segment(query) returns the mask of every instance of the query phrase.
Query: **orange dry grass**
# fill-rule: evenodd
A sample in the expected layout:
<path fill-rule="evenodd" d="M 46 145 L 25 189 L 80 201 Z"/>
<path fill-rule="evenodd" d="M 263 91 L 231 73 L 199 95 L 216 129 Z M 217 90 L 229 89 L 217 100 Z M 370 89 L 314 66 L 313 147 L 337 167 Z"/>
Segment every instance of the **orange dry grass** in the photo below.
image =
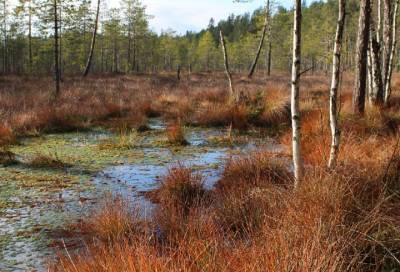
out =
<path fill-rule="evenodd" d="M 142 225 L 138 211 L 129 201 L 120 197 L 114 197 L 107 195 L 100 209 L 93 214 L 84 224 L 85 233 L 90 233 L 102 241 L 115 243 L 134 238 L 141 231 Z"/>
<path fill-rule="evenodd" d="M 177 124 L 172 124 L 168 125 L 166 132 L 167 134 L 168 141 L 170 144 L 177 145 L 187 145 L 189 144 L 185 137 L 184 129 L 180 123 L 179 121 Z"/>
<path fill-rule="evenodd" d="M 270 154 L 265 152 L 256 152 L 251 154 L 237 158 L 238 157 L 231 158 L 225 166 L 223 175 L 217 184 L 217 188 L 223 191 L 237 190 L 241 187 L 248 188 L 257 187 L 261 187 L 265 185 L 275 184 L 286 185 L 292 182 L 292 176 L 286 164 L 281 159 L 277 158 Z"/>
<path fill-rule="evenodd" d="M 387 197 L 385 190 L 380 190 L 387 184 L 381 179 L 386 167 L 375 167 L 376 175 L 372 179 L 364 173 L 352 175 L 347 172 L 327 173 L 317 168 L 306 172 L 305 181 L 296 191 L 279 186 L 265 187 L 249 187 L 248 194 L 215 194 L 208 206 L 199 205 L 192 207 L 185 220 L 175 222 L 180 230 L 176 232 L 161 232 L 164 236 L 162 240 L 153 240 L 149 231 L 133 242 L 121 242 L 94 246 L 85 254 L 72 259 L 62 258 L 58 267 L 59 271 L 237 271 L 374 271 L 399 265 L 393 257 L 399 252 L 400 248 L 395 239 L 400 233 L 394 204 L 397 200 Z M 174 189 L 164 193 L 162 197 L 171 197 L 176 194 Z M 366 190 L 375 192 L 374 197 L 364 195 Z M 157 217 L 156 223 L 160 224 L 166 217 Z M 160 211 L 164 210 L 164 204 L 160 203 Z M 190 176 L 185 174 L 185 180 Z M 359 170 L 356 166 L 353 170 Z"/>
<path fill-rule="evenodd" d="M 16 140 L 15 136 L 12 131 L 9 127 L 4 125 L 0 125 L 0 147 L 12 144 L 16 142 Z"/>

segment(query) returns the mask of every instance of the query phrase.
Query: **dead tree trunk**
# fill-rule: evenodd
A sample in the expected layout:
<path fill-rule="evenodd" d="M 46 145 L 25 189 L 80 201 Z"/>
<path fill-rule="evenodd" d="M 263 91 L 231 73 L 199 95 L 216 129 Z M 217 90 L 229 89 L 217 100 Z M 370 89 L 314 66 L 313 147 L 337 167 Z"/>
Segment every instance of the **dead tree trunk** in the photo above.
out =
<path fill-rule="evenodd" d="M 339 0 L 339 12 L 336 32 L 334 49 L 333 58 L 333 68 L 332 79 L 330 93 L 330 123 L 332 139 L 328 167 L 332 168 L 336 166 L 337 159 L 337 155 L 339 151 L 340 141 L 340 135 L 341 133 L 338 124 L 338 115 L 337 104 L 338 92 L 340 76 L 341 54 L 345 21 L 346 4 L 346 0 Z"/>
<path fill-rule="evenodd" d="M 360 0 L 360 10 L 358 32 L 357 36 L 356 61 L 356 69 L 355 76 L 356 74 L 355 86 L 353 92 L 353 111 L 355 114 L 359 114 L 363 115 L 365 110 L 365 103 L 367 72 L 367 53 L 369 36 L 370 18 L 371 11 L 370 6 L 370 0 Z"/>
<path fill-rule="evenodd" d="M 181 65 L 178 65 L 177 68 L 177 80 L 180 81 L 181 77 Z"/>
<path fill-rule="evenodd" d="M 384 104 L 387 105 L 389 101 L 391 94 L 391 81 L 392 77 L 393 65 L 397 41 L 396 40 L 397 19 L 399 0 L 396 0 L 392 19 L 391 38 L 391 42 L 392 42 L 391 46 L 391 50 L 389 58 L 388 69 L 387 75 L 385 80 L 386 80 L 384 95 Z"/>
<path fill-rule="evenodd" d="M 97 7 L 95 23 L 93 32 L 92 39 L 89 56 L 88 57 L 86 66 L 85 70 L 83 74 L 83 77 L 86 77 L 88 74 L 90 70 L 91 65 L 94 51 L 97 33 L 99 16 L 100 6 L 100 0 L 98 0 Z M 129 62 L 129 59 L 128 60 Z"/>
<path fill-rule="evenodd" d="M 223 53 L 224 59 L 224 65 L 226 74 L 228 79 L 229 87 L 230 98 L 236 102 L 238 101 L 238 98 L 235 92 L 233 85 L 232 79 L 232 75 L 229 69 L 229 63 L 227 51 L 225 43 L 225 40 L 222 32 L 220 29 L 220 41 Z"/>
<path fill-rule="evenodd" d="M 294 20 L 293 39 L 293 56 L 292 71 L 291 94 L 291 108 L 292 130 L 292 144 L 293 160 L 295 180 L 295 187 L 297 187 L 302 177 L 303 171 L 303 163 L 301 155 L 301 130 L 299 102 L 300 99 L 299 94 L 300 88 L 299 88 L 301 61 L 301 36 L 302 8 L 302 0 L 295 0 Z"/>
<path fill-rule="evenodd" d="M 57 98 L 59 94 L 60 90 L 60 82 L 59 61 L 59 51 L 58 30 L 58 12 L 57 1 L 59 0 L 53 0 L 53 9 L 54 15 L 53 13 L 54 19 L 54 64 L 55 84 L 55 93 L 54 97 Z"/>
<path fill-rule="evenodd" d="M 272 61 L 271 63 L 272 51 L 272 43 L 270 39 L 271 39 L 271 34 L 269 34 L 269 38 L 267 39 L 269 39 L 268 52 L 267 57 L 268 55 L 267 66 L 267 76 L 270 76 L 271 74 L 271 67 Z"/>
<path fill-rule="evenodd" d="M 265 20 L 263 28 L 262 34 L 259 45 L 256 55 L 249 72 L 248 77 L 248 78 L 252 78 L 252 77 L 254 73 L 260 56 L 264 43 L 265 38 L 268 28 L 269 22 L 270 6 L 270 2 L 271 1 L 267 0 L 266 9 Z"/>

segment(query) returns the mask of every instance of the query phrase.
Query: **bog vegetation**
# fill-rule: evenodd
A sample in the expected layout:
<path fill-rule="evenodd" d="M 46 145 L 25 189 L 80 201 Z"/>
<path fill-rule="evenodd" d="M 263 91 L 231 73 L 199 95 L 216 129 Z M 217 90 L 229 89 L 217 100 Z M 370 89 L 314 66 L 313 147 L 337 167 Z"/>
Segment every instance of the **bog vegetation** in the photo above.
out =
<path fill-rule="evenodd" d="M 106 196 L 97 208 L 76 222 L 66 222 L 67 234 L 81 242 L 72 249 L 64 243 L 48 266 L 50 271 L 356 271 L 400 271 L 400 86 L 397 35 L 398 0 L 332 0 L 307 3 L 295 0 L 293 9 L 288 9 L 271 0 L 252 14 L 232 15 L 218 23 L 212 19 L 205 30 L 178 35 L 170 29 L 158 34 L 150 30 L 147 9 L 139 0 L 122 0 L 120 8 L 108 8 L 105 2 L 44 0 L 22 0 L 17 3 L 1 0 L 1 20 L 0 133 L 0 168 L 23 163 L 11 149 L 28 138 L 51 133 L 64 133 L 97 129 L 116 132 L 119 136 L 112 141 L 103 141 L 96 147 L 103 152 L 134 150 L 150 128 L 149 121 L 159 118 L 165 122 L 165 141 L 158 143 L 173 150 L 188 147 L 187 128 L 204 129 L 214 127 L 226 128 L 227 134 L 218 139 L 218 144 L 227 147 L 257 131 L 266 140 L 272 138 L 284 148 L 275 151 L 260 149 L 228 158 L 214 186 L 206 186 L 204 176 L 184 162 L 170 167 L 156 189 L 143 195 L 155 205 L 150 217 L 143 217 L 135 200 L 112 194 Z M 37 154 L 24 164 L 33 168 L 68 169 L 73 163 L 63 161 L 55 154 Z"/>

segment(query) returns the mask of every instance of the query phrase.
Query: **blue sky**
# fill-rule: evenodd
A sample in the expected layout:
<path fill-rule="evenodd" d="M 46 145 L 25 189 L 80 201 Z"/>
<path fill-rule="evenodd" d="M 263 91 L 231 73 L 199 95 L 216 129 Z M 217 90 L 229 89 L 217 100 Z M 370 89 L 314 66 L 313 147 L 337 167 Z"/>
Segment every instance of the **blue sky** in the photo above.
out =
<path fill-rule="evenodd" d="M 264 0 L 253 0 L 249 3 L 234 3 L 233 0 L 142 0 L 142 3 L 147 6 L 147 12 L 155 17 L 150 21 L 151 28 L 158 32 L 170 28 L 180 33 L 184 33 L 188 30 L 199 30 L 207 26 L 210 19 L 212 17 L 217 21 L 226 18 L 230 13 L 238 14 L 242 14 L 246 12 L 251 12 L 264 4 Z M 289 7 L 291 6 L 292 0 L 277 0 L 276 3 Z M 119 0 L 110 0 L 114 3 Z"/>

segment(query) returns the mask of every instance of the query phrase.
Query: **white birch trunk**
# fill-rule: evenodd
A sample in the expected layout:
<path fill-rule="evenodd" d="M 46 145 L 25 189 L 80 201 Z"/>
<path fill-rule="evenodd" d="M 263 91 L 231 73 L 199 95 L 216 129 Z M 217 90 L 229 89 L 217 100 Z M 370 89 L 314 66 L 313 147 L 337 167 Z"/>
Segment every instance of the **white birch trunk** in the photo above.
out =
<path fill-rule="evenodd" d="M 389 101 L 391 93 L 391 82 L 393 67 L 396 45 L 396 38 L 397 20 L 397 16 L 398 10 L 399 0 L 396 0 L 393 14 L 392 23 L 392 35 L 391 33 L 392 39 L 391 50 L 389 60 L 389 64 L 387 76 L 385 81 L 386 81 L 385 89 L 384 104 L 387 105 Z"/>
<path fill-rule="evenodd" d="M 294 14 L 293 45 L 293 56 L 292 71 L 291 94 L 291 108 L 292 130 L 292 143 L 293 161 L 295 181 L 295 187 L 297 187 L 301 180 L 303 172 L 303 163 L 301 155 L 301 128 L 299 102 L 300 99 L 299 94 L 299 81 L 300 77 L 301 57 L 301 37 L 302 5 L 301 0 L 294 0 L 295 7 Z"/>
<path fill-rule="evenodd" d="M 332 79 L 330 93 L 330 123 L 332 139 L 328 167 L 332 168 L 336 166 L 340 143 L 340 130 L 338 124 L 338 117 L 337 102 L 338 92 L 340 77 L 340 73 L 341 53 L 343 36 L 345 19 L 346 0 L 339 0 L 339 11 L 336 34 L 335 39 L 335 43 L 333 57 Z"/>

